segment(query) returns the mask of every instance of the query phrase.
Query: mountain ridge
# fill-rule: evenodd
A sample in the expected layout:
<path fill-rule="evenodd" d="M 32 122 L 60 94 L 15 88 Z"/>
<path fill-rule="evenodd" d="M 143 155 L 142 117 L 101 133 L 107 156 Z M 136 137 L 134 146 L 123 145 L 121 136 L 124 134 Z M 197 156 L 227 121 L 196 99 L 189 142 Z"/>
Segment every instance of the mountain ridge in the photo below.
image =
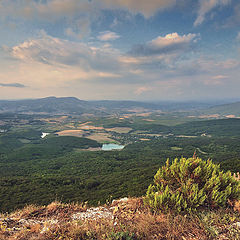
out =
<path fill-rule="evenodd" d="M 137 111 L 155 111 L 172 112 L 177 111 L 187 112 L 194 111 L 198 114 L 217 114 L 240 115 L 240 102 L 236 102 L 225 104 L 218 105 L 212 103 L 190 102 L 169 102 L 165 101 L 159 102 L 147 102 L 124 100 L 97 100 L 91 101 L 81 100 L 75 97 L 60 97 L 50 96 L 50 97 L 35 99 L 11 100 L 0 100 L 0 112 L 5 113 L 5 112 L 20 113 L 36 113 L 59 114 L 79 114 L 77 115 L 86 114 L 105 114 L 105 115 L 117 113 L 127 113 Z"/>
<path fill-rule="evenodd" d="M 208 114 L 216 114 L 233 115 L 239 115 L 240 117 L 240 101 L 235 102 L 213 106 L 203 111 L 203 113 Z"/>

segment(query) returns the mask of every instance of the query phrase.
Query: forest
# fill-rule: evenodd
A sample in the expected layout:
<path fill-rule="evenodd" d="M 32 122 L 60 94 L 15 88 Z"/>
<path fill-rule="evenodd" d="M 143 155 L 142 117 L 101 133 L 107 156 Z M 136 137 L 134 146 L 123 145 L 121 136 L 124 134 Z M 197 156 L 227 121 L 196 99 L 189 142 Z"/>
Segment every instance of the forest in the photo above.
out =
<path fill-rule="evenodd" d="M 139 119 L 131 122 L 127 121 L 110 121 L 100 125 L 104 127 L 128 127 L 132 130 L 127 133 L 112 133 L 113 140 L 125 143 L 125 148 L 120 151 L 87 151 L 91 148 L 101 149 L 102 143 L 88 138 L 71 136 L 58 136 L 54 131 L 47 137 L 41 139 L 42 129 L 46 130 L 47 126 L 32 119 L 30 126 L 16 124 L 16 118 L 14 127 L 4 128 L 8 130 L 0 134 L 0 211 L 10 211 L 22 207 L 28 204 L 47 204 L 55 200 L 66 202 L 86 202 L 90 205 L 96 205 L 114 199 L 127 196 L 140 196 L 146 193 L 147 188 L 158 168 L 163 165 L 169 157 L 171 162 L 174 158 L 190 157 L 194 154 L 206 160 L 210 158 L 215 162 L 220 164 L 222 170 L 240 171 L 240 119 L 209 120 L 188 122 L 173 126 L 149 123 L 143 124 Z M 51 123 L 52 129 L 56 129 L 56 123 Z M 23 121 L 23 116 L 17 116 Z"/>

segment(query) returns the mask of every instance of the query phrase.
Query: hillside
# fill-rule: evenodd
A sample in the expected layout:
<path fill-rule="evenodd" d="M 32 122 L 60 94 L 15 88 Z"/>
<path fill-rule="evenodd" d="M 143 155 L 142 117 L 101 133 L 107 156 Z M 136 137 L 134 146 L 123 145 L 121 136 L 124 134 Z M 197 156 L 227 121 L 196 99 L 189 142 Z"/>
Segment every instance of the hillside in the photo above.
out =
<path fill-rule="evenodd" d="M 202 111 L 199 111 L 203 114 L 207 114 L 211 115 L 216 114 L 228 116 L 229 115 L 235 115 L 236 117 L 240 117 L 240 102 L 236 102 L 234 103 L 225 104 L 221 105 L 213 106 L 209 108 Z"/>
<path fill-rule="evenodd" d="M 8 112 L 17 113 L 25 113 L 58 114 L 72 114 L 76 115 L 87 114 L 102 114 L 106 115 L 116 113 L 134 113 L 138 112 L 151 111 L 164 111 L 168 112 L 175 111 L 187 111 L 203 109 L 214 105 L 209 103 L 191 102 L 149 102 L 127 101 L 114 101 L 110 100 L 98 101 L 84 101 L 74 97 L 47 97 L 45 98 L 36 99 L 16 100 L 0 100 L 0 112 L 4 113 Z"/>
<path fill-rule="evenodd" d="M 202 134 L 218 136 L 240 136 L 240 119 L 233 118 L 231 119 L 224 119 L 210 120 L 200 121 L 190 122 L 178 125 L 172 127 L 172 132 L 176 134 L 197 135 L 202 135 Z"/>
<path fill-rule="evenodd" d="M 151 182 L 155 169 L 164 164 L 167 158 L 173 159 L 182 156 L 191 157 L 196 150 L 197 156 L 220 163 L 223 170 L 240 171 L 240 119 L 226 119 L 198 121 L 172 126 L 167 126 L 150 122 L 128 121 L 119 122 L 118 119 L 106 119 L 106 127 L 93 129 L 95 125 L 85 125 L 85 123 L 71 117 L 67 118 L 58 117 L 44 118 L 30 115 L 10 115 L 0 119 L 10 127 L 0 133 L 0 211 L 11 211 L 23 207 L 27 204 L 33 204 L 46 205 L 53 201 L 57 198 L 66 203 L 70 201 L 89 202 L 89 204 L 97 205 L 99 201 L 103 204 L 109 197 L 118 198 L 126 196 L 140 196 L 146 192 L 148 186 Z M 110 137 L 108 141 L 116 141 L 125 146 L 122 151 L 101 151 L 102 144 L 99 139 L 102 135 Z M 59 130 L 66 130 L 70 136 L 58 136 Z M 52 133 L 45 138 L 41 138 L 42 132 Z M 128 127 L 126 132 L 120 127 Z M 70 135 L 76 132 L 80 135 Z M 92 136 L 97 139 L 88 139 Z M 117 125 L 114 125 L 115 120 Z"/>
<path fill-rule="evenodd" d="M 70 97 L 59 98 L 53 97 L 48 97 L 46 98 L 37 99 L 19 100 L 12 101 L 2 100 L 0 102 L 0 111 L 3 112 L 26 113 L 34 113 L 67 114 L 75 114 L 92 113 L 96 113 L 97 109 L 86 101 L 80 100 L 76 98 Z"/>
<path fill-rule="evenodd" d="M 65 204 L 55 200 L 46 206 L 29 205 L 10 213 L 0 214 L 0 240 L 10 240 L 14 239 L 23 240 L 54 240 L 58 239 L 73 240 L 155 240 L 180 240 L 178 239 L 189 240 L 197 239 L 206 240 L 238 240 L 240 235 L 240 173 L 234 174 L 230 172 L 222 172 L 218 166 L 209 160 L 205 161 L 195 156 L 195 154 L 190 158 L 175 159 L 171 164 L 168 160 L 166 164 L 159 169 L 154 177 L 154 183 L 149 186 L 145 196 L 131 198 L 125 197 L 118 200 L 112 200 L 111 196 L 107 199 L 105 203 L 96 207 L 91 207 L 84 203 L 69 203 Z"/>
<path fill-rule="evenodd" d="M 119 200 L 114 200 L 111 204 L 107 204 L 93 208 L 88 207 L 83 204 L 63 204 L 59 202 L 54 202 L 46 206 L 40 206 L 30 205 L 9 214 L 4 214 L 0 215 L 0 240 L 7 240 L 13 239 L 24 240 L 28 240 L 32 239 L 39 240 L 69 239 L 76 240 L 80 239 L 117 240 L 149 240 L 153 239 L 164 240 L 180 240 L 178 239 L 189 240 L 197 239 L 206 240 L 212 239 L 231 240 L 235 240 L 239 239 L 240 231 L 239 212 L 231 210 L 201 211 L 196 215 L 192 214 L 188 215 L 164 214 L 154 215 L 145 208 L 143 204 L 142 198 L 124 198 Z"/>
<path fill-rule="evenodd" d="M 84 115 L 101 116 L 99 117 L 117 114 L 123 115 L 126 114 L 155 113 L 177 113 L 178 116 L 188 116 L 195 115 L 196 118 L 200 117 L 203 118 L 209 118 L 209 116 L 222 117 L 228 116 L 229 117 L 240 116 L 240 102 L 219 105 L 215 102 L 204 103 L 191 101 L 192 102 L 173 102 L 169 101 L 153 102 L 127 101 L 106 100 L 94 101 L 86 101 L 73 97 L 45 97 L 47 98 L 18 100 L 0 100 L 0 113 L 34 114 L 69 115 L 75 115 L 79 116 Z"/>
<path fill-rule="evenodd" d="M 130 112 L 137 109 L 142 109 L 155 111 L 153 110 L 159 110 L 168 112 L 177 111 L 190 111 L 198 109 L 204 109 L 214 105 L 215 104 L 209 103 L 205 103 L 190 101 L 192 102 L 180 102 L 168 101 L 150 102 L 128 101 L 119 101 L 104 100 L 100 101 L 90 101 L 90 103 L 94 106 L 113 111 L 117 111 Z"/>

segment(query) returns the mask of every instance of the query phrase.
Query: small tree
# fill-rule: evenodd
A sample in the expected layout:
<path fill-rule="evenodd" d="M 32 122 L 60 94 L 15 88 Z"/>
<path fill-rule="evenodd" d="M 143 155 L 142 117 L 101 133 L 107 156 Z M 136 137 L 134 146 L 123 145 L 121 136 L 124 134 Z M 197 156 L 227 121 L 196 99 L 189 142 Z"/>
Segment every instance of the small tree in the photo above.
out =
<path fill-rule="evenodd" d="M 145 199 L 145 203 L 153 210 L 157 212 L 162 211 L 166 212 L 168 209 L 172 209 L 178 212 L 185 211 L 191 212 L 201 207 L 217 208 L 227 206 L 231 201 L 240 200 L 240 182 L 232 176 L 230 172 L 225 173 L 220 170 L 220 166 L 213 163 L 211 160 L 206 161 L 195 157 L 186 159 L 182 157 L 180 160 L 175 159 L 170 166 L 168 158 L 165 166 L 161 167 L 155 175 L 154 180 L 155 185 L 149 185 Z"/>

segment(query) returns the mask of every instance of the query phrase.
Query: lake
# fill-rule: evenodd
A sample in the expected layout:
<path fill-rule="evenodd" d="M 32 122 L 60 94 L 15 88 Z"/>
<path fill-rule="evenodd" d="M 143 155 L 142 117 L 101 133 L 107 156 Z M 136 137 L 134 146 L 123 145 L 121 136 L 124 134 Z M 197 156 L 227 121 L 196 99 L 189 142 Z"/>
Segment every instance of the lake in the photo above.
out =
<path fill-rule="evenodd" d="M 121 150 L 125 147 L 123 145 L 115 144 L 103 144 L 102 146 L 102 150 L 106 151 L 115 150 Z"/>

